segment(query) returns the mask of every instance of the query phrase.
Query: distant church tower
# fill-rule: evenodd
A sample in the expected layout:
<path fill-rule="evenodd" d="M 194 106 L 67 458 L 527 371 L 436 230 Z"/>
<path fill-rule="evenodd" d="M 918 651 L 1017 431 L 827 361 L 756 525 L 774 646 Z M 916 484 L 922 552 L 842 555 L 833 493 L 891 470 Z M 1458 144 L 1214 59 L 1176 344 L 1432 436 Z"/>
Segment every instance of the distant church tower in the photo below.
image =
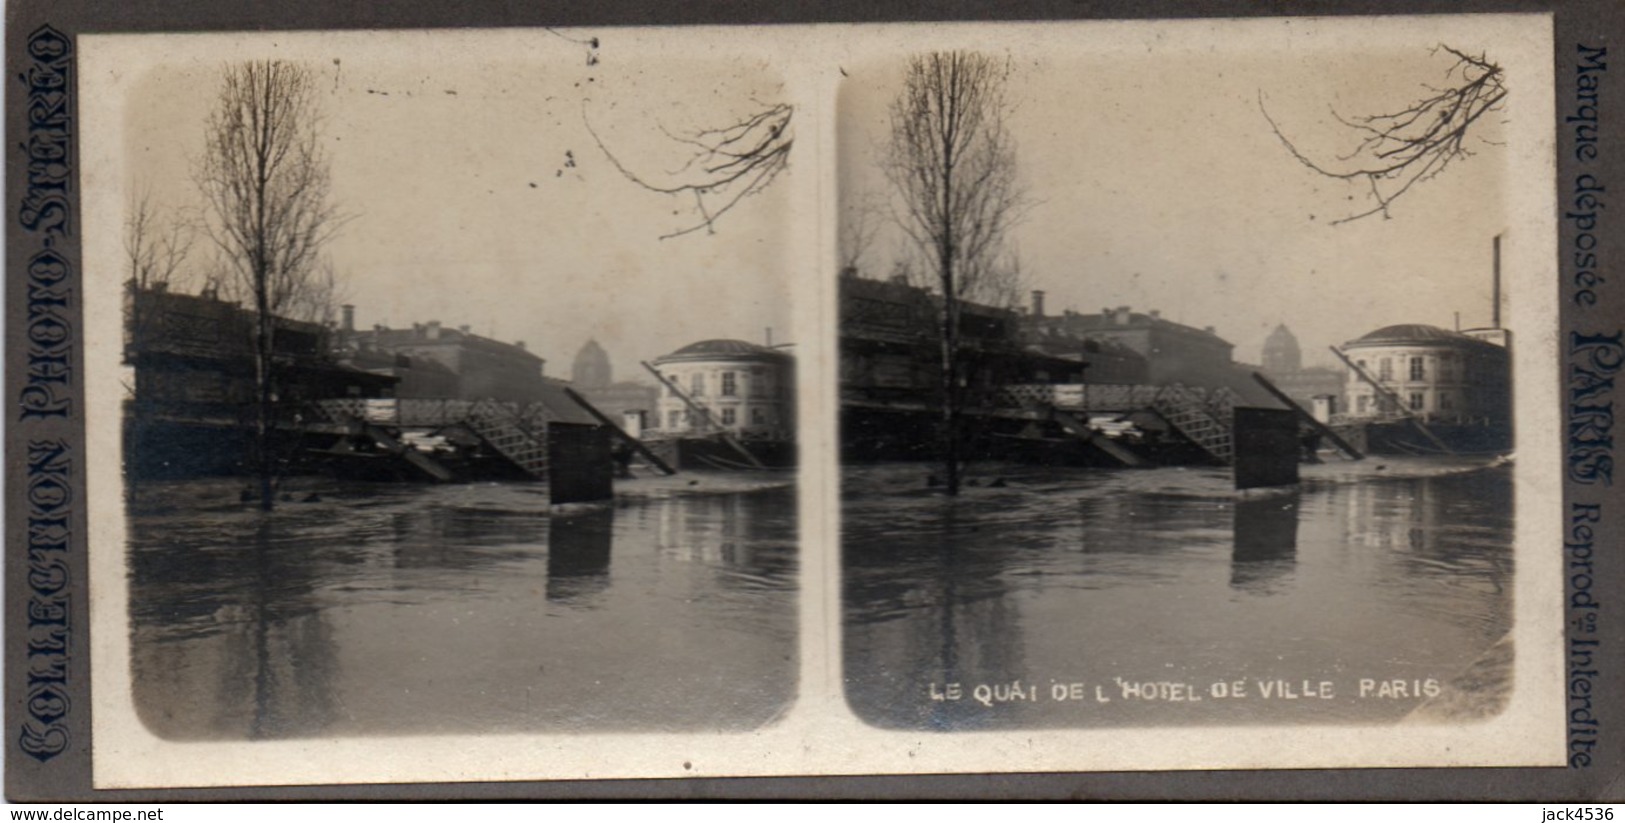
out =
<path fill-rule="evenodd" d="M 574 360 L 572 371 L 572 381 L 578 388 L 587 389 L 607 388 L 612 382 L 611 364 L 606 351 L 594 340 L 590 339 L 579 351 Z"/>
<path fill-rule="evenodd" d="M 1300 347 L 1294 335 L 1284 324 L 1280 324 L 1267 337 L 1262 350 L 1262 366 L 1264 371 L 1276 375 L 1288 374 L 1300 371 L 1302 367 Z"/>

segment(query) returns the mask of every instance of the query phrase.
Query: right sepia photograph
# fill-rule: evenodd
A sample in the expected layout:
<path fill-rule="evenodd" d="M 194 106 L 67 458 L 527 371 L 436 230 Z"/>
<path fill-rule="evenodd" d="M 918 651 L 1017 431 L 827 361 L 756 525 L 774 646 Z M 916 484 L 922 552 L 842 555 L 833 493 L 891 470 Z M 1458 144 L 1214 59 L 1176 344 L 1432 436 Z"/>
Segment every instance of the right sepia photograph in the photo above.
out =
<path fill-rule="evenodd" d="M 1171 726 L 1473 724 L 1500 716 L 1521 685 L 1513 637 L 1519 501 L 1528 485 L 1515 398 L 1556 378 L 1515 372 L 1518 348 L 1555 332 L 1550 295 L 1519 308 L 1549 273 L 1516 270 L 1512 251 L 1549 242 L 1520 230 L 1518 198 L 1549 193 L 1550 174 L 1528 186 L 1517 171 L 1550 146 L 1520 142 L 1519 122 L 1552 123 L 1536 92 L 1550 77 L 1512 75 L 1503 54 L 1529 45 L 1442 32 L 1438 39 L 1326 35 L 1331 23 L 1273 21 L 1253 27 L 1243 45 L 1217 38 L 1153 38 L 1137 53 L 1050 47 L 1022 52 L 1005 43 L 915 51 L 842 68 L 837 130 L 841 636 L 845 698 L 860 719 L 882 729 L 952 731 Z"/>

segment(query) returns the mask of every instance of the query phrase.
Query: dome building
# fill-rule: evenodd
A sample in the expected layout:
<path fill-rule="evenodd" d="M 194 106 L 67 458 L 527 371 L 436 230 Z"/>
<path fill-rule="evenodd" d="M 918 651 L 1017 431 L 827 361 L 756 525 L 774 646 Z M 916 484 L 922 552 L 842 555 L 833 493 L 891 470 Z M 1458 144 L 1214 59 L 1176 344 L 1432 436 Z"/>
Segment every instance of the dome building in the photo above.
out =
<path fill-rule="evenodd" d="M 1261 367 L 1264 374 L 1283 392 L 1303 409 L 1326 409 L 1315 413 L 1324 420 L 1342 401 L 1345 380 L 1344 369 L 1317 366 L 1303 367 L 1302 350 L 1296 337 L 1286 325 L 1279 323 L 1266 339 L 1262 348 Z"/>
<path fill-rule="evenodd" d="M 1421 324 L 1404 324 L 1382 327 L 1340 347 L 1353 366 L 1345 380 L 1346 413 L 1351 420 L 1379 420 L 1410 416 L 1428 422 L 1506 427 L 1510 424 L 1510 357 L 1506 347 L 1470 335 Z"/>
<path fill-rule="evenodd" d="M 1283 324 L 1278 324 L 1265 341 L 1262 351 L 1262 369 L 1272 374 L 1286 374 L 1299 371 L 1302 367 L 1301 349 L 1295 335 Z"/>
<path fill-rule="evenodd" d="M 656 419 L 649 422 L 659 435 L 668 438 L 703 437 L 726 432 L 744 441 L 794 441 L 794 360 L 786 351 L 734 339 L 714 339 L 696 342 L 654 360 L 653 364 L 669 384 L 661 388 Z"/>
<path fill-rule="evenodd" d="M 638 381 L 615 381 L 609 354 L 595 339 L 589 339 L 577 353 L 572 365 L 572 387 L 610 419 L 623 422 L 626 429 L 637 436 L 655 410 L 658 392 L 653 386 Z M 635 422 L 629 422 L 629 414 Z"/>
<path fill-rule="evenodd" d="M 612 382 L 612 372 L 609 356 L 603 347 L 594 339 L 589 339 L 578 352 L 573 362 L 571 383 L 579 389 L 599 389 L 609 387 Z"/>

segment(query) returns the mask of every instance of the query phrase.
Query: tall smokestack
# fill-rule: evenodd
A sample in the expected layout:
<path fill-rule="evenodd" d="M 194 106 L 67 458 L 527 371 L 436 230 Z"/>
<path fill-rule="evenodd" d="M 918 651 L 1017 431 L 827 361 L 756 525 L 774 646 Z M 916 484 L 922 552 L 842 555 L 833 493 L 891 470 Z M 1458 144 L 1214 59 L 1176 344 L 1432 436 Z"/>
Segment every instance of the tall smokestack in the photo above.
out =
<path fill-rule="evenodd" d="M 1502 326 L 1501 317 L 1501 235 L 1497 234 L 1493 242 L 1493 292 L 1492 327 L 1499 330 Z"/>
<path fill-rule="evenodd" d="M 341 307 L 342 313 L 342 321 L 341 330 L 345 332 L 354 332 L 354 317 L 355 305 L 346 304 Z"/>
<path fill-rule="evenodd" d="M 1041 290 L 1035 290 L 1031 292 L 1032 302 L 1032 316 L 1036 318 L 1043 318 L 1045 313 L 1044 304 L 1045 291 Z"/>

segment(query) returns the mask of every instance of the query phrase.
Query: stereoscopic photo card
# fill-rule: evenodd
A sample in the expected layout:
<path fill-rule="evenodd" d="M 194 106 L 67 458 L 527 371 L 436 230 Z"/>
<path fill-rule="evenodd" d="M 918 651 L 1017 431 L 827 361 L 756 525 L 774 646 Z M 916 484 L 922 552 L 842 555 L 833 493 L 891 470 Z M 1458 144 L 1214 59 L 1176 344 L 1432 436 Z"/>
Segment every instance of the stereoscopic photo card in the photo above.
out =
<path fill-rule="evenodd" d="M 751 25 L 418 25 L 70 26 L 31 8 L 27 33 L 13 26 L 9 236 L 8 683 L 12 794 L 130 791 L 438 783 L 450 793 L 505 781 L 1037 773 L 1184 772 L 1255 795 L 1270 769 L 1434 768 L 1440 797 L 1460 795 L 1460 769 L 1574 767 L 1610 758 L 1601 695 L 1609 656 L 1602 544 L 1611 535 L 1609 427 L 1602 414 L 1621 358 L 1605 212 L 1606 155 L 1606 48 L 1565 38 L 1579 16 L 1554 12 L 1371 16 Z"/>

